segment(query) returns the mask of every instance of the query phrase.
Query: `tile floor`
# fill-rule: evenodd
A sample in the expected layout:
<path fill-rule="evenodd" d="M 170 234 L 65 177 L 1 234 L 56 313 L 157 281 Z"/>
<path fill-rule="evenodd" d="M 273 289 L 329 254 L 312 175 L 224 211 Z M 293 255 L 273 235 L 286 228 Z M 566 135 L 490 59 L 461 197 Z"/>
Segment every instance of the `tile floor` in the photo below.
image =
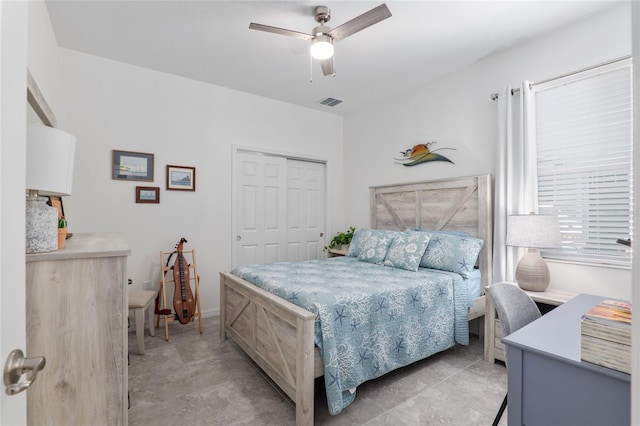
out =
<path fill-rule="evenodd" d="M 291 401 L 278 390 L 237 346 L 228 341 L 221 342 L 219 338 L 219 317 L 203 318 L 204 333 L 199 335 L 197 321 L 184 326 L 176 322 L 170 324 L 170 341 L 164 341 L 164 328 L 156 332 L 156 337 L 145 336 L 146 355 L 137 354 L 135 333 L 129 333 L 129 387 L 131 403 L 129 418 L 129 425 L 182 425 L 187 426 L 210 425 L 295 425 L 295 408 Z M 490 425 L 506 392 L 507 375 L 505 365 L 488 363 L 483 360 L 482 342 L 473 335 L 469 347 L 458 346 L 359 386 L 355 401 L 338 416 L 330 416 L 327 411 L 322 379 L 316 380 L 315 425 Z M 506 426 L 506 411 L 500 424 Z"/>

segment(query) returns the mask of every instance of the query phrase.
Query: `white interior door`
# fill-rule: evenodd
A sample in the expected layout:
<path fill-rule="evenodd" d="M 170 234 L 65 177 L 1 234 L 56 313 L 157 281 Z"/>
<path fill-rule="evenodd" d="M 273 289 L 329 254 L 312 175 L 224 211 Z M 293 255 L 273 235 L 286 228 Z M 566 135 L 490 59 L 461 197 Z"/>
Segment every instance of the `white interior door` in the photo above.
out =
<path fill-rule="evenodd" d="M 234 236 L 235 240 L 234 255 L 234 266 L 256 263 L 265 263 L 283 261 L 297 261 L 321 258 L 324 241 L 325 205 L 325 164 L 311 161 L 296 160 L 259 153 L 237 151 L 235 166 Z"/>
<path fill-rule="evenodd" d="M 286 260 L 287 229 L 286 224 L 286 186 L 287 162 L 286 158 L 243 152 L 238 152 L 236 159 L 236 180 L 237 184 L 236 199 L 236 265 L 276 262 Z"/>
<path fill-rule="evenodd" d="M 0 7 L 0 95 L 2 106 L 0 110 L 0 215 L 0 312 L 0 365 L 4 366 L 7 357 L 13 349 L 22 349 L 27 356 L 32 356 L 26 347 L 25 284 L 25 216 L 26 122 L 27 105 L 26 101 L 27 41 L 27 2 L 2 2 Z M 10 397 L 6 394 L 3 385 L 0 400 L 0 424 L 7 425 L 26 424 L 26 391 Z"/>
<path fill-rule="evenodd" d="M 287 163 L 287 255 L 289 261 L 298 261 L 319 259 L 322 254 L 324 225 L 325 199 L 325 165 L 321 163 L 295 160 L 289 159 Z"/>

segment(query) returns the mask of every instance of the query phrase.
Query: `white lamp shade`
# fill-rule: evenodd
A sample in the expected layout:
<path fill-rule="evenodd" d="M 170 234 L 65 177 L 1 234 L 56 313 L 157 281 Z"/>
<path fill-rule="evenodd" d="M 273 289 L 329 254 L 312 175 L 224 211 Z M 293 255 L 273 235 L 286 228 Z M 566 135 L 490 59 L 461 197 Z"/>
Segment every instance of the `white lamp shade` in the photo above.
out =
<path fill-rule="evenodd" d="M 329 59 L 333 56 L 334 52 L 334 48 L 331 37 L 327 35 L 318 35 L 312 40 L 311 51 L 311 56 L 316 59 L 321 60 Z"/>
<path fill-rule="evenodd" d="M 551 215 L 539 215 L 532 214 L 528 215 L 513 215 L 508 217 L 507 222 L 507 232 L 506 245 L 513 246 L 531 248 L 550 248 L 559 247 L 561 242 L 560 237 L 560 230 L 558 217 Z"/>
<path fill-rule="evenodd" d="M 55 196 L 70 195 L 72 190 L 72 182 L 76 139 L 73 135 L 57 129 L 38 124 L 29 124 L 27 131 L 27 146 L 26 189 L 37 190 L 38 194 Z"/>

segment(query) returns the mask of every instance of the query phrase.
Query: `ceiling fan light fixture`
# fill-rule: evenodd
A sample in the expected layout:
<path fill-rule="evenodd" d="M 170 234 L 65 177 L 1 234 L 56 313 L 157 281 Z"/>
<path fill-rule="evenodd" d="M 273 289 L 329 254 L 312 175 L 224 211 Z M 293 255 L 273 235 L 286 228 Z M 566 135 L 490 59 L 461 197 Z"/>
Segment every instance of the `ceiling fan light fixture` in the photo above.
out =
<path fill-rule="evenodd" d="M 314 9 L 314 18 L 320 25 L 315 27 L 312 32 L 308 34 L 303 32 L 289 30 L 272 26 L 254 23 L 250 23 L 249 29 L 258 30 L 293 37 L 311 42 L 310 53 L 310 66 L 313 58 L 320 61 L 320 65 L 324 76 L 335 76 L 335 66 L 333 58 L 334 52 L 334 43 L 342 40 L 383 20 L 392 16 L 387 6 L 384 3 L 379 6 L 372 9 L 356 17 L 337 27 L 332 29 L 325 25 L 331 18 L 331 10 L 325 6 L 319 6 Z"/>
<path fill-rule="evenodd" d="M 319 60 L 324 60 L 328 59 L 332 57 L 334 53 L 333 39 L 328 35 L 323 34 L 315 36 L 313 40 L 312 38 L 312 43 L 310 52 L 312 57 Z"/>

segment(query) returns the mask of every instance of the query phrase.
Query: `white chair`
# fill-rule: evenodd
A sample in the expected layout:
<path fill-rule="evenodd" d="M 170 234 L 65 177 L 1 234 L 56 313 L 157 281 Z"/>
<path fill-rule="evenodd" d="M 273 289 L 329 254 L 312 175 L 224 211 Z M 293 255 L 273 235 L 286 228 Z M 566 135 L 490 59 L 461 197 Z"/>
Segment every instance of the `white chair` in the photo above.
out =
<path fill-rule="evenodd" d="M 504 337 L 505 337 L 523 327 L 536 319 L 540 318 L 541 314 L 535 302 L 521 289 L 517 285 L 502 283 L 495 283 L 489 289 L 489 293 L 495 304 Z M 507 394 L 504 399 L 492 425 L 497 426 L 502 416 L 507 405 Z"/>
<path fill-rule="evenodd" d="M 154 321 L 154 305 L 153 303 L 157 293 L 154 291 L 144 290 L 146 291 L 133 291 L 129 292 L 129 298 L 128 309 L 134 311 L 137 344 L 139 353 L 144 354 L 145 353 L 144 344 L 144 313 L 146 309 L 148 312 L 149 331 L 151 336 L 155 336 Z"/>

